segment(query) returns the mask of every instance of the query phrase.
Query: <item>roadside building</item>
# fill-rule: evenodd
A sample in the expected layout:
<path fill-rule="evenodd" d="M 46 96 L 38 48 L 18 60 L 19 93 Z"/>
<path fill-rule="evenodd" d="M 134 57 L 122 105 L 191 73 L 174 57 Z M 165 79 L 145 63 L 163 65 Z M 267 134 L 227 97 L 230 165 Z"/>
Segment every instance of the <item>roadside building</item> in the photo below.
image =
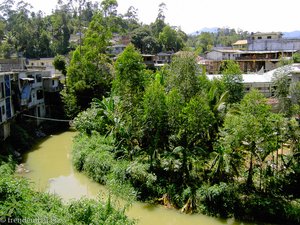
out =
<path fill-rule="evenodd" d="M 50 71 L 51 75 L 57 74 L 55 75 L 61 75 L 61 71 L 56 70 L 53 64 L 54 60 L 54 58 L 41 58 L 37 59 L 27 59 L 26 62 L 26 68 L 29 70 L 41 70 Z"/>
<path fill-rule="evenodd" d="M 246 40 L 240 40 L 236 41 L 236 42 L 232 44 L 232 48 L 235 50 L 247 50 L 248 48 L 248 41 Z"/>
<path fill-rule="evenodd" d="M 44 71 L 38 70 L 40 71 L 25 71 L 19 72 L 18 76 L 19 80 L 19 88 L 21 95 L 20 97 L 21 101 L 21 110 L 23 113 L 38 117 L 45 117 L 46 115 L 46 109 L 44 97 L 43 78 L 44 77 L 51 77 L 50 72 L 51 71 Z M 37 125 L 38 125 L 42 122 L 39 120 L 37 120 Z"/>
<path fill-rule="evenodd" d="M 5 140 L 10 134 L 10 122 L 12 118 L 13 118 L 15 113 L 13 103 L 13 94 L 12 87 L 11 83 L 13 79 L 13 73 L 9 72 L 1 72 L 0 75 L 0 140 Z"/>

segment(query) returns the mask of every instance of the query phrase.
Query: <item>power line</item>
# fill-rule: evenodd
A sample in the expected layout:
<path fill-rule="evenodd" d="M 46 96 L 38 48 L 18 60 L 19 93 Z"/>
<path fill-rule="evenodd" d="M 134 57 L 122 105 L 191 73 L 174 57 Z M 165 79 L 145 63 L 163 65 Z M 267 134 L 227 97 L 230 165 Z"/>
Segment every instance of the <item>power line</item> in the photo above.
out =
<path fill-rule="evenodd" d="M 43 120 L 53 121 L 60 122 L 72 122 L 72 120 L 68 120 L 58 119 L 49 118 L 43 117 L 38 117 L 26 114 L 21 114 L 26 117 L 38 119 Z"/>

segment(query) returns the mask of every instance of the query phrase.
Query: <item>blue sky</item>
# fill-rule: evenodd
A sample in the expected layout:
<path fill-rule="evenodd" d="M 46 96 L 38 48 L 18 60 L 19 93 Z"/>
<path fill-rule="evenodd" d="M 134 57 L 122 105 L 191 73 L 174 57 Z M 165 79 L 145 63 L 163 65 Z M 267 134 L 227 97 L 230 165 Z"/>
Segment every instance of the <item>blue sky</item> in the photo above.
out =
<path fill-rule="evenodd" d="M 299 13 L 299 1 L 295 0 L 286 0 L 282 1 L 268 0 L 250 0 L 246 1 L 238 0 L 153 0 L 118 0 L 119 7 L 118 8 L 119 13 L 125 13 L 131 5 L 138 9 L 138 15 L 141 22 L 148 24 L 154 21 L 158 12 L 158 5 L 163 2 L 167 5 L 166 16 L 166 21 L 171 25 L 180 26 L 183 31 L 190 33 L 198 30 L 204 27 L 228 27 L 238 29 L 246 30 L 251 32 L 288 31 L 300 30 Z M 40 0 L 24 0 L 33 5 L 36 10 L 41 10 L 49 14 L 58 2 L 55 0 L 42 1 Z"/>

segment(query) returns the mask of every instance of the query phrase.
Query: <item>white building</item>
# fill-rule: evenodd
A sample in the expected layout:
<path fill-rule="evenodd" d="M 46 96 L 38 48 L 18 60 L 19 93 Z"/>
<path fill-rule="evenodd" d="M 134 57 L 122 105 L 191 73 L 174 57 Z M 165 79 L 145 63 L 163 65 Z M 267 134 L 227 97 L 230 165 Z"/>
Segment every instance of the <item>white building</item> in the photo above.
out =
<path fill-rule="evenodd" d="M 29 69 L 36 70 L 41 70 L 50 71 L 51 75 L 61 75 L 61 72 L 55 69 L 54 64 L 53 66 L 54 58 L 41 58 L 39 59 L 27 59 L 26 63 L 26 67 Z"/>
<path fill-rule="evenodd" d="M 47 77 L 48 78 L 52 77 L 51 76 L 50 71 L 25 71 L 23 72 L 19 72 L 19 87 L 21 94 L 21 106 L 22 110 L 26 110 L 28 111 L 30 115 L 38 117 L 45 117 L 46 113 L 46 110 L 44 96 L 44 89 L 43 78 Z M 38 125 L 39 123 L 41 121 L 38 121 Z"/>
<path fill-rule="evenodd" d="M 293 65 L 289 65 L 275 69 L 265 73 L 260 73 L 246 74 L 242 74 L 244 87 L 245 87 L 245 93 L 249 92 L 252 88 L 254 88 L 260 91 L 266 97 L 272 97 L 273 95 L 274 88 L 273 83 L 273 81 L 277 73 L 287 73 L 289 77 L 290 75 L 291 81 L 292 82 L 299 82 L 300 80 L 300 64 L 291 64 Z M 207 75 L 207 76 L 210 80 L 215 79 L 219 79 L 223 76 L 221 75 Z"/>
<path fill-rule="evenodd" d="M 2 72 L 4 73 L 0 73 L 0 140 L 5 140 L 10 134 L 10 121 L 13 117 L 15 113 L 14 114 L 14 109 L 12 101 L 12 94 L 11 81 L 13 78 L 13 73 L 7 72 Z"/>
<path fill-rule="evenodd" d="M 236 50 L 230 49 L 232 50 L 222 49 L 215 49 L 210 52 L 206 54 L 206 58 L 209 60 L 221 61 L 224 60 L 236 60 L 240 55 L 241 51 L 240 50 Z"/>

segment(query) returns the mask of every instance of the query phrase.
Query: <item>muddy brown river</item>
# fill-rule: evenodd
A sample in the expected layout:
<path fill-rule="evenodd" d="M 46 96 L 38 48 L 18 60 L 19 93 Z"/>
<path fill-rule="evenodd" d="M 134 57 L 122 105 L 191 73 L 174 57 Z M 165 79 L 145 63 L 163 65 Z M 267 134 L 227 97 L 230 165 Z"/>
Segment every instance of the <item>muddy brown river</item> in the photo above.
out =
<path fill-rule="evenodd" d="M 71 159 L 72 139 L 77 133 L 73 131 L 67 131 L 56 135 L 52 135 L 42 140 L 29 152 L 24 157 L 25 167 L 31 171 L 23 175 L 32 181 L 36 189 L 40 191 L 45 191 L 57 194 L 65 201 L 72 199 L 78 199 L 84 196 L 92 198 L 100 197 L 105 200 L 108 195 L 108 191 L 106 187 L 90 180 L 87 176 L 74 170 L 72 166 Z M 127 215 L 131 218 L 137 219 L 139 225 L 222 225 L 226 224 L 233 225 L 251 225 L 245 223 L 239 222 L 232 219 L 222 220 L 198 214 L 196 215 L 189 215 L 183 214 L 176 210 L 172 209 L 168 209 L 162 206 L 155 205 L 151 205 L 144 203 L 134 202 L 127 212 Z"/>

